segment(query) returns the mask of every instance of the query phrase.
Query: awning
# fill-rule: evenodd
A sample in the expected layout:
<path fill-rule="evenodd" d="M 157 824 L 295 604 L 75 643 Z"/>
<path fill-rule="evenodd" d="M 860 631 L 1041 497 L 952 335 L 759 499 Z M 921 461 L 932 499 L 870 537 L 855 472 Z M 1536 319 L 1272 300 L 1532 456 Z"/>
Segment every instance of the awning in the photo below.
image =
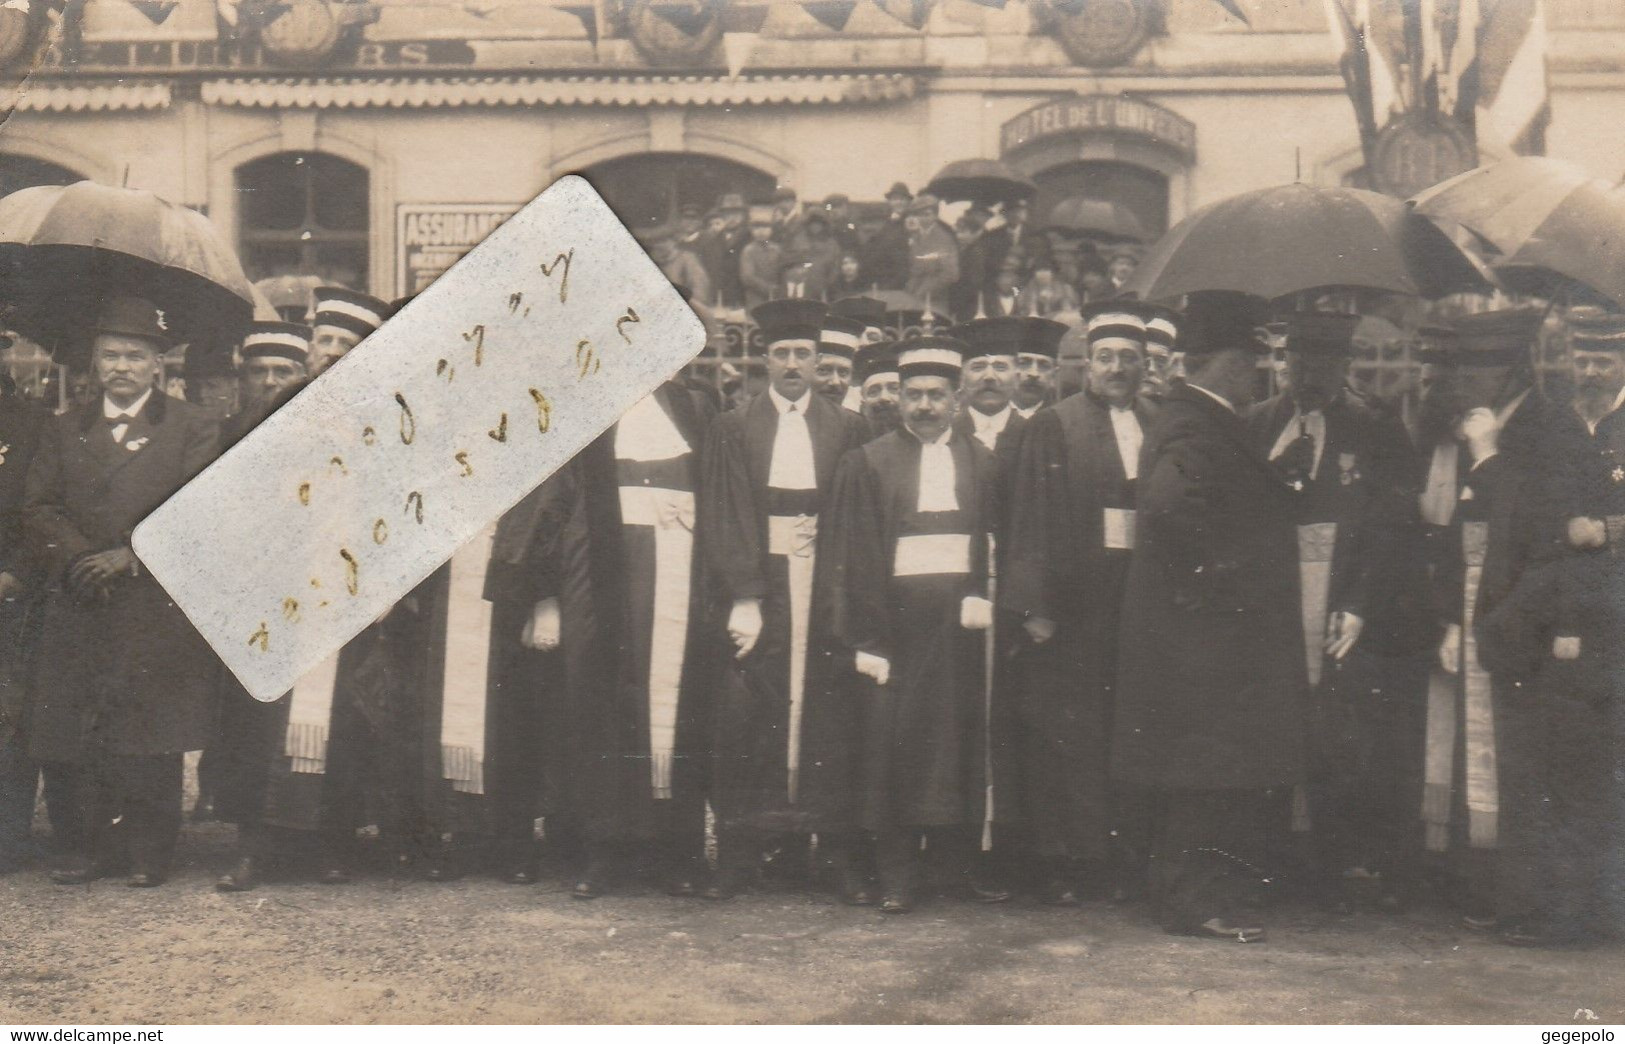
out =
<path fill-rule="evenodd" d="M 826 104 L 884 102 L 912 97 L 918 85 L 917 77 L 904 73 L 883 74 L 725 77 L 438 77 L 363 79 L 307 78 L 228 79 L 203 82 L 202 101 L 212 105 L 275 108 L 412 108 L 480 106 L 587 105 L 639 106 L 660 105 L 720 105 Z"/>
<path fill-rule="evenodd" d="M 75 85 L 35 82 L 25 82 L 14 89 L 0 90 L 0 110 L 50 112 L 91 112 L 159 109 L 168 107 L 171 100 L 171 87 L 164 83 L 125 84 L 121 83 Z"/>

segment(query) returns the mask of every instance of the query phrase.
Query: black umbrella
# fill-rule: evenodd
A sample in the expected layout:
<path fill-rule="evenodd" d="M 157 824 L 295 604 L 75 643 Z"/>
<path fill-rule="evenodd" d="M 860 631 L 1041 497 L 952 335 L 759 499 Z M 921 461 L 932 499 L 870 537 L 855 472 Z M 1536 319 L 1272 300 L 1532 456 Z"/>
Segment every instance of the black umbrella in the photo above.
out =
<path fill-rule="evenodd" d="M 1001 202 L 1008 203 L 1032 198 L 1037 192 L 1037 186 L 1032 180 L 1004 163 L 989 159 L 969 159 L 950 163 L 940 170 L 926 187 L 925 191 L 936 195 L 945 201 L 968 201 L 990 205 Z"/>

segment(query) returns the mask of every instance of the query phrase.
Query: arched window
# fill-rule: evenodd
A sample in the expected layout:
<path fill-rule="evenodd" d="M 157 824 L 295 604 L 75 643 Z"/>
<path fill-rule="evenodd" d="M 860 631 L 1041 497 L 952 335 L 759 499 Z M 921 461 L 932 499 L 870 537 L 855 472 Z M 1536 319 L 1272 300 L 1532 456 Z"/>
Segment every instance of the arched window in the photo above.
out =
<path fill-rule="evenodd" d="M 31 157 L 0 153 L 0 196 L 4 196 L 21 189 L 43 185 L 65 185 L 85 180 L 84 176 L 70 169 L 57 164 Z"/>
<path fill-rule="evenodd" d="M 748 202 L 768 202 L 776 186 L 773 175 L 739 163 L 714 157 L 682 153 L 645 153 L 598 163 L 581 172 L 628 227 L 641 228 L 676 218 L 680 206 L 693 204 L 708 212 L 725 193 L 741 193 Z"/>
<path fill-rule="evenodd" d="M 369 219 L 369 182 L 367 169 L 329 154 L 306 152 L 290 152 L 271 155 L 243 165 L 235 172 L 238 200 L 240 257 L 250 280 L 287 275 L 317 276 L 322 282 L 367 290 Z"/>

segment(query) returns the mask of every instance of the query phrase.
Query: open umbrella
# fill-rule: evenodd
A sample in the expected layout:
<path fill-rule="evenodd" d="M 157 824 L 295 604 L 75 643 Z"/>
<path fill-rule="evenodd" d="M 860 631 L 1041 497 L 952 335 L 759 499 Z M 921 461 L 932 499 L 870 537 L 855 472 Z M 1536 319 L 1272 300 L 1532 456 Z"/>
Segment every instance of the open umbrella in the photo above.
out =
<path fill-rule="evenodd" d="M 950 163 L 940 170 L 926 186 L 925 191 L 936 195 L 944 201 L 968 201 L 990 205 L 1001 202 L 1008 203 L 1030 198 L 1036 194 L 1037 186 L 1032 180 L 1004 163 L 989 159 L 969 159 Z"/>
<path fill-rule="evenodd" d="M 1359 288 L 1431 297 L 1488 286 L 1484 272 L 1434 224 L 1417 216 L 1399 199 L 1358 189 L 1293 184 L 1244 193 L 1200 209 L 1179 223 L 1151 247 L 1123 289 L 1148 300 L 1166 300 L 1197 291 L 1228 290 L 1273 299 L 1312 289 L 1338 287 Z"/>
<path fill-rule="evenodd" d="M 107 296 L 120 292 L 148 297 L 162 310 L 175 337 L 210 351 L 229 350 L 242 336 L 252 316 L 254 293 L 235 254 L 204 215 L 147 192 L 84 181 L 69 185 L 25 188 L 0 200 L 0 292 L 11 307 L 7 324 L 41 342 L 58 342 L 83 334 Z"/>
<path fill-rule="evenodd" d="M 1488 248 L 1486 258 L 1509 287 L 1548 296 L 1567 290 L 1566 281 L 1577 282 L 1625 306 L 1625 188 L 1611 185 L 1570 164 L 1541 157 L 1520 157 L 1468 171 L 1412 198 L 1415 210 L 1448 228 L 1452 223 L 1472 231 Z"/>
<path fill-rule="evenodd" d="M 254 283 L 254 287 L 277 313 L 274 317 L 300 323 L 307 322 L 314 303 L 314 291 L 326 283 L 320 276 L 312 275 L 286 274 L 262 279 Z"/>
<path fill-rule="evenodd" d="M 1071 197 L 1058 202 L 1050 213 L 1045 227 L 1061 230 L 1102 242 L 1115 243 L 1131 242 L 1143 244 L 1149 237 L 1141 221 L 1130 211 L 1118 202 L 1080 197 Z"/>

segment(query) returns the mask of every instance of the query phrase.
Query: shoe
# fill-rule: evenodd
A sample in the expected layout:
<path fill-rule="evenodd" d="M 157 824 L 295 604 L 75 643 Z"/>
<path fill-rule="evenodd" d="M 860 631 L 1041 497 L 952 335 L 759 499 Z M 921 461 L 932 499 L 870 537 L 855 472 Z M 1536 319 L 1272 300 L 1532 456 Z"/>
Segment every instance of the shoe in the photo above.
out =
<path fill-rule="evenodd" d="M 517 866 L 509 869 L 500 879 L 510 884 L 521 885 L 528 885 L 535 884 L 538 879 L 538 874 L 534 868 L 526 866 Z"/>
<path fill-rule="evenodd" d="M 1265 942 L 1266 934 L 1262 927 L 1234 925 L 1222 918 L 1211 918 L 1187 933 L 1198 937 L 1218 939 L 1243 943 Z"/>
<path fill-rule="evenodd" d="M 134 888 L 155 888 L 166 882 L 166 875 L 155 872 L 138 870 L 130 874 L 126 881 L 126 886 Z"/>
<path fill-rule="evenodd" d="M 353 876 L 347 867 L 336 865 L 330 865 L 321 870 L 318 879 L 320 883 L 330 885 L 344 885 L 353 882 Z"/>
<path fill-rule="evenodd" d="M 216 890 L 222 892 L 246 892 L 254 889 L 258 883 L 257 864 L 252 857 L 244 856 L 239 859 L 234 866 L 219 878 L 215 885 Z"/>
<path fill-rule="evenodd" d="M 590 878 L 583 878 L 574 885 L 571 892 L 571 898 L 579 900 L 591 900 L 600 897 L 603 893 L 603 888 L 598 882 Z"/>
<path fill-rule="evenodd" d="M 73 857 L 49 871 L 48 877 L 53 883 L 61 885 L 78 885 L 87 884 L 108 875 L 109 869 L 101 863 L 81 857 Z"/>
<path fill-rule="evenodd" d="M 889 891 L 882 897 L 879 907 L 880 912 L 884 914 L 901 914 L 911 912 L 914 907 L 914 899 L 911 893 L 903 890 Z"/>
<path fill-rule="evenodd" d="M 421 875 L 424 880 L 435 883 L 445 883 L 457 879 L 460 875 L 454 868 L 444 861 L 438 858 L 430 858 L 424 862 Z"/>
<path fill-rule="evenodd" d="M 1039 897 L 1040 902 L 1046 905 L 1054 906 L 1073 907 L 1081 905 L 1080 900 L 1072 885 L 1063 879 L 1053 878 L 1045 882 L 1040 890 Z"/>
<path fill-rule="evenodd" d="M 855 869 L 847 869 L 840 874 L 842 901 L 849 905 L 858 906 L 873 906 L 877 903 L 876 885 L 862 872 Z"/>
<path fill-rule="evenodd" d="M 972 902 L 984 904 L 992 904 L 1006 902 L 1012 897 L 1012 893 L 1007 889 L 994 885 L 972 881 L 965 885 L 964 898 Z"/>

